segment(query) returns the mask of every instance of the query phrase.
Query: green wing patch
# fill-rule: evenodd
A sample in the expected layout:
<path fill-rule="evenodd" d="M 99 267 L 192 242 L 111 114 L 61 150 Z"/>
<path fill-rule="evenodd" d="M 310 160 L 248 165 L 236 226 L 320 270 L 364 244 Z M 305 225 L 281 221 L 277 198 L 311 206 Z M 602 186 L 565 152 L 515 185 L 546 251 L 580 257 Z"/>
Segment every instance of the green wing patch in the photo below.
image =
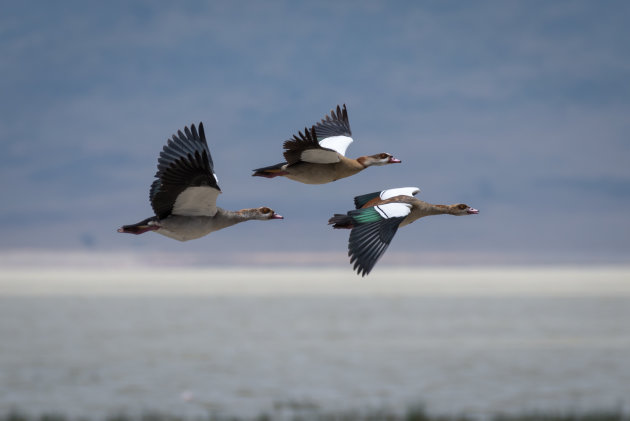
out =
<path fill-rule="evenodd" d="M 348 215 L 352 217 L 354 221 L 358 224 L 364 224 L 379 221 L 383 219 L 381 215 L 372 207 L 368 208 L 355 210 L 348 212 Z"/>

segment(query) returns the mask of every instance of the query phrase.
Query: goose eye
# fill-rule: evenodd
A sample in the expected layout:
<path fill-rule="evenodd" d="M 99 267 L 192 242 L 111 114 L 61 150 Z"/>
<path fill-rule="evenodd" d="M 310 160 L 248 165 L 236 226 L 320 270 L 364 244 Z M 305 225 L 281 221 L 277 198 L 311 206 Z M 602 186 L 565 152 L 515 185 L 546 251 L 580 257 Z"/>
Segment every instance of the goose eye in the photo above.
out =
<path fill-rule="evenodd" d="M 261 208 L 261 212 L 264 214 L 269 214 L 267 213 L 271 212 L 271 209 L 266 207 L 262 207 L 264 208 Z"/>
<path fill-rule="evenodd" d="M 462 210 L 464 210 L 468 208 L 468 206 L 464 204 L 460 204 L 459 206 L 458 204 L 458 208 Z"/>
<path fill-rule="evenodd" d="M 379 156 L 379 158 L 384 159 L 389 157 L 390 156 L 386 153 L 381 153 Z"/>

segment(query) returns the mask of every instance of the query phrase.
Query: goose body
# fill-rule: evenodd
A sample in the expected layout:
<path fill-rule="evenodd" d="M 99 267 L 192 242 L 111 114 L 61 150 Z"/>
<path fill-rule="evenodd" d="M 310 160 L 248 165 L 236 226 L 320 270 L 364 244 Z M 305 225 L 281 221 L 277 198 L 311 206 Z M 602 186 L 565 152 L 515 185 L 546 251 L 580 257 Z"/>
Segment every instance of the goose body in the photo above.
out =
<path fill-rule="evenodd" d="M 291 139 L 283 142 L 285 161 L 275 165 L 255 169 L 253 175 L 269 178 L 283 176 L 292 180 L 308 184 L 323 184 L 354 175 L 370 166 L 379 166 L 402 162 L 387 153 L 359 157 L 355 159 L 345 157 L 347 147 L 353 142 L 346 106 L 338 107 L 317 124 L 313 125 L 311 129 L 305 128 L 304 133 L 300 132 Z"/>
<path fill-rule="evenodd" d="M 140 234 L 150 231 L 181 241 L 186 241 L 202 237 L 210 233 L 247 220 L 283 219 L 269 207 L 263 207 L 234 211 L 226 210 L 216 206 L 216 199 L 221 192 L 214 170 L 212 158 L 207 145 L 203 124 L 200 123 L 198 132 L 194 124 L 172 136 L 164 147 L 158 159 L 158 170 L 150 189 L 150 201 L 155 215 L 135 224 L 125 225 L 117 230 L 122 233 Z"/>
<path fill-rule="evenodd" d="M 399 227 L 405 226 L 423 217 L 432 215 L 447 214 L 458 216 L 462 215 L 479 214 L 478 210 L 464 204 L 444 205 L 437 205 L 422 201 L 414 197 L 420 190 L 416 187 L 403 187 L 371 193 L 355 197 L 355 209 L 343 214 L 335 214 L 329 221 L 333 228 L 342 229 L 351 229 L 348 246 L 348 253 L 350 261 L 357 273 L 363 276 L 368 275 L 377 262 L 386 250 Z"/>

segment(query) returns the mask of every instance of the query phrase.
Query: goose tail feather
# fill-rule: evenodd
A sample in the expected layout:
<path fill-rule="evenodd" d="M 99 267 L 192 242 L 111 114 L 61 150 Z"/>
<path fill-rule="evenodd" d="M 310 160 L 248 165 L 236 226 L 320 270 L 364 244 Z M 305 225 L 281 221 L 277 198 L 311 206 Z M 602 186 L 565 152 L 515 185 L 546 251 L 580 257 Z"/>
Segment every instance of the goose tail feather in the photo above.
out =
<path fill-rule="evenodd" d="M 138 235 L 150 231 L 154 231 L 160 228 L 157 222 L 157 217 L 151 217 L 135 224 L 124 225 L 116 231 L 122 233 L 126 233 Z"/>

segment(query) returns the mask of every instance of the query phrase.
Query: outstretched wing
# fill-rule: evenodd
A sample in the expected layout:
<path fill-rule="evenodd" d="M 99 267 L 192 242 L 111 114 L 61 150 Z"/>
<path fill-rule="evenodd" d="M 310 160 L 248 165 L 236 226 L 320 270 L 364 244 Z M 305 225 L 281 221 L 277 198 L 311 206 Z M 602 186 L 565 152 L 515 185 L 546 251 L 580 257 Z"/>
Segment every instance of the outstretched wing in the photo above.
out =
<path fill-rule="evenodd" d="M 332 149 L 323 147 L 318 140 L 314 129 L 305 128 L 304 133 L 300 132 L 291 139 L 284 142 L 283 146 L 285 150 L 284 156 L 288 164 L 291 165 L 301 162 L 305 162 L 323 164 L 327 164 L 339 162 L 340 158 L 338 152 Z"/>
<path fill-rule="evenodd" d="M 372 206 L 378 202 L 402 195 L 409 196 L 414 196 L 421 190 L 416 187 L 404 187 L 402 188 L 396 188 L 384 190 L 379 192 L 375 192 L 357 196 L 354 199 L 356 210 L 364 207 L 367 205 Z"/>
<path fill-rule="evenodd" d="M 353 219 L 353 225 L 348 244 L 348 253 L 353 269 L 363 276 L 369 273 L 386 250 L 394 236 L 400 224 L 411 211 L 411 205 L 404 203 L 390 203 L 351 211 L 347 214 Z"/>
<path fill-rule="evenodd" d="M 171 214 L 193 216 L 213 216 L 216 212 L 216 199 L 220 191 L 214 171 L 212 158 L 207 145 L 203 124 L 200 123 L 198 132 L 194 124 L 172 136 L 164 147 L 158 159 L 158 172 L 154 175 L 157 179 L 152 183 L 150 191 L 150 201 L 155 214 L 161 219 Z"/>
<path fill-rule="evenodd" d="M 345 103 L 341 109 L 338 104 L 336 110 L 331 110 L 330 115 L 326 115 L 321 121 L 313 126 L 318 140 L 322 147 L 331 149 L 344 156 L 347 148 L 353 141 L 346 108 Z"/>
<path fill-rule="evenodd" d="M 300 162 L 304 162 L 324 164 L 335 163 L 340 161 L 340 155 L 345 156 L 346 149 L 353 142 L 346 108 L 344 104 L 343 111 L 338 105 L 336 112 L 333 110 L 321 120 L 321 122 L 315 124 L 311 129 L 305 128 L 304 133 L 300 132 L 291 139 L 286 141 L 283 146 L 285 150 L 284 157 L 290 165 Z"/>

